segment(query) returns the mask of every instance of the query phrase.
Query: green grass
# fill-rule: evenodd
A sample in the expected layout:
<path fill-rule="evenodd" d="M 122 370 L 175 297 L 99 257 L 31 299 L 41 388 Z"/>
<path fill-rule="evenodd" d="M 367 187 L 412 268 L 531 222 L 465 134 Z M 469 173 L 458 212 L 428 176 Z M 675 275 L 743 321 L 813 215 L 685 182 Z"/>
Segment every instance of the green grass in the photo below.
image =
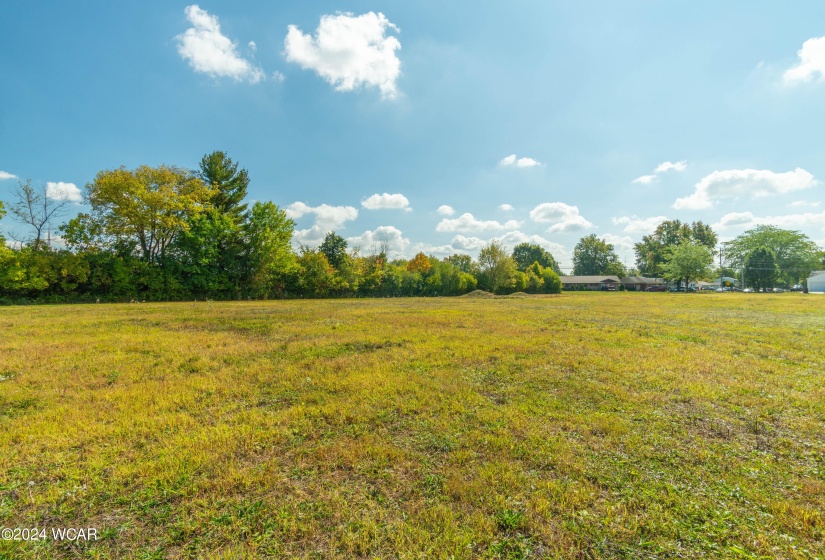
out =
<path fill-rule="evenodd" d="M 95 527 L 103 538 L 88 542 L 0 542 L 0 558 L 245 558 L 823 558 L 825 548 L 825 298 L 802 295 L 574 293 L 559 296 L 483 299 L 463 298 L 0 307 L 0 527 Z"/>

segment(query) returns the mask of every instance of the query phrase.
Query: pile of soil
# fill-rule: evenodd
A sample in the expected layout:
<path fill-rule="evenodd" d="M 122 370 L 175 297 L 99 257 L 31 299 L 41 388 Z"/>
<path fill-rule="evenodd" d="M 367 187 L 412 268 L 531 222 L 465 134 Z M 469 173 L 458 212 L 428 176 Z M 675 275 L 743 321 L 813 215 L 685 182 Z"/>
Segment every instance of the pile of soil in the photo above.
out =
<path fill-rule="evenodd" d="M 460 297 L 471 298 L 491 298 L 496 297 L 492 293 L 482 290 L 477 289 Z"/>

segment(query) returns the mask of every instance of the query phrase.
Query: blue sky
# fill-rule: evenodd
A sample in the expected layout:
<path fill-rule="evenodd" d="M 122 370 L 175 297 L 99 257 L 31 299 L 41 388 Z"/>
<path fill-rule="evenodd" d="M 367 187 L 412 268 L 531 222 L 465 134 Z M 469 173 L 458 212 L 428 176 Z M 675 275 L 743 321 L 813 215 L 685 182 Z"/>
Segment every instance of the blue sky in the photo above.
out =
<path fill-rule="evenodd" d="M 207 1 L 196 4 L 164 2 L 7 2 L 0 5 L 0 199 L 7 200 L 19 177 L 71 197 L 102 169 L 166 163 L 195 169 L 203 154 L 221 149 L 251 173 L 250 199 L 274 201 L 296 219 L 296 242 L 314 245 L 332 228 L 368 253 L 379 241 L 388 240 L 396 255 L 475 253 L 482 244 L 498 238 L 511 248 L 520 241 L 540 242 L 567 267 L 577 239 L 592 232 L 612 242 L 628 265 L 633 265 L 632 245 L 664 218 L 711 223 L 724 240 L 763 222 L 801 231 L 825 247 L 825 164 L 822 132 L 825 128 L 825 4 L 818 2 L 692 2 L 689 9 L 674 2 L 512 2 L 489 6 L 463 1 L 294 2 Z M 0 225 L 7 233 L 14 225 L 7 216 Z"/>

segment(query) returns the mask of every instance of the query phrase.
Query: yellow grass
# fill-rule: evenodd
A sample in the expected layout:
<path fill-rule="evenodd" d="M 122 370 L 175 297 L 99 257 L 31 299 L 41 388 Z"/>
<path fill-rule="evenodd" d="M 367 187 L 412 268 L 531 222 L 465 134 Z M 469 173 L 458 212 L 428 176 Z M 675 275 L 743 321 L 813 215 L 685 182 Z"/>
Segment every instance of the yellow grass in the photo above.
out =
<path fill-rule="evenodd" d="M 0 307 L 0 527 L 96 527 L 98 541 L 0 541 L 0 558 L 231 558 L 258 557 L 341 558 L 817 558 L 825 552 L 825 299 L 802 295 L 574 293 L 558 296 L 482 299 L 464 298 Z"/>

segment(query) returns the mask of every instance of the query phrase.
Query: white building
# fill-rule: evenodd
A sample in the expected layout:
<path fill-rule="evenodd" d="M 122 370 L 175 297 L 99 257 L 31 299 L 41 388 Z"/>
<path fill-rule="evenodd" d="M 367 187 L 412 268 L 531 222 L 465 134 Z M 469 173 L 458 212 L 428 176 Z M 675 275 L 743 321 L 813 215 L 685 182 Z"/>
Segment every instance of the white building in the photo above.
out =
<path fill-rule="evenodd" d="M 818 293 L 825 293 L 825 271 L 813 271 L 808 279 L 807 278 L 808 290 L 809 292 Z"/>

